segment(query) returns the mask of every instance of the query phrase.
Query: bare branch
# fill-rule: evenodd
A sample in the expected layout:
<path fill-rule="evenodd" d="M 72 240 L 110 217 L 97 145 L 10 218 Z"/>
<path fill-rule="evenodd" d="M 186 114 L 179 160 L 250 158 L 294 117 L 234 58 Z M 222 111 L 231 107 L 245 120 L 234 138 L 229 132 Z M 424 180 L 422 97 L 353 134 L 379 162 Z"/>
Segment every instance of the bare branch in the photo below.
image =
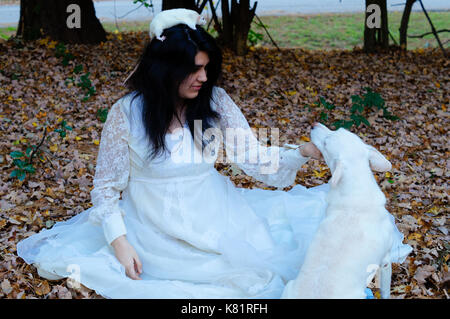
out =
<path fill-rule="evenodd" d="M 433 32 L 429 32 L 419 35 L 408 35 L 409 38 L 422 38 L 427 35 L 433 34 Z M 444 29 L 436 31 L 436 33 L 445 32 L 450 32 L 450 30 L 448 29 Z"/>

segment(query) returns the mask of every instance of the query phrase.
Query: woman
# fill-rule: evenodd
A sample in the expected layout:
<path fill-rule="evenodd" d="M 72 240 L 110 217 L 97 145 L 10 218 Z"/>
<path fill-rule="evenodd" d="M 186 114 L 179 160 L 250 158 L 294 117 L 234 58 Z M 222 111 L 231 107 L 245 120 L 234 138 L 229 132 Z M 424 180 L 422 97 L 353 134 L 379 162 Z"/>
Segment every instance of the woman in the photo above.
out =
<path fill-rule="evenodd" d="M 182 23 L 164 30 L 165 41 L 153 39 L 147 46 L 135 70 L 126 83 L 132 91 L 112 106 L 102 132 L 93 189 L 91 193 L 93 207 L 64 222 L 56 223 L 52 229 L 43 231 L 20 242 L 17 247 L 18 255 L 36 266 L 40 275 L 50 280 L 70 276 L 106 298 L 280 298 L 287 281 L 295 278 L 309 243 L 325 211 L 328 184 L 308 189 L 296 184 L 290 191 L 236 188 L 232 182 L 214 169 L 214 162 L 218 159 L 220 140 L 225 146 L 226 154 L 247 174 L 272 186 L 285 187 L 293 184 L 298 170 L 310 157 L 321 158 L 320 152 L 310 142 L 298 148 L 264 147 L 257 141 L 242 113 L 223 89 L 216 86 L 221 70 L 221 53 L 213 38 L 199 26 L 194 31 Z M 393 261 L 403 261 L 399 249 L 393 253 Z M 399 232 L 397 248 L 402 248 L 402 236 Z M 257 160 L 250 160 L 256 152 Z"/>

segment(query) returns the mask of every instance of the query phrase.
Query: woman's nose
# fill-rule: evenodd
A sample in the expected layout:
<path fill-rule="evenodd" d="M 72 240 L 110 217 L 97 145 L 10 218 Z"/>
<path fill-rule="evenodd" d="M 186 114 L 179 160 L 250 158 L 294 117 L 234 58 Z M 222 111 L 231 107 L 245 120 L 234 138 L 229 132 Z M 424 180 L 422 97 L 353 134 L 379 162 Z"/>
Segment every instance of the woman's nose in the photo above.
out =
<path fill-rule="evenodd" d="M 198 80 L 201 82 L 205 82 L 207 81 L 207 77 L 206 70 L 201 70 L 199 75 Z"/>

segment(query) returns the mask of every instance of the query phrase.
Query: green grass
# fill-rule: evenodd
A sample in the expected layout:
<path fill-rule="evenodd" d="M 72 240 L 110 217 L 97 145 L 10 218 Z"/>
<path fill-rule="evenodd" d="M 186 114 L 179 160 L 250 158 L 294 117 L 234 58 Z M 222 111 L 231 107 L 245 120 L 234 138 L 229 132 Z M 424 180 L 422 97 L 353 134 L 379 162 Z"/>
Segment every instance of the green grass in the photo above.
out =
<path fill-rule="evenodd" d="M 328 14 L 285 16 L 263 16 L 259 18 L 265 24 L 272 37 L 280 47 L 300 47 L 311 50 L 326 49 L 351 49 L 356 46 L 363 46 L 364 13 L 348 13 L 346 14 Z M 148 31 L 149 21 L 134 21 L 120 22 L 116 25 L 114 21 L 105 21 L 101 23 L 107 32 L 114 32 L 117 28 L 120 32 L 129 31 Z M 423 12 L 412 12 L 410 19 L 408 31 L 408 35 L 419 35 L 432 30 Z M 449 29 L 450 11 L 428 13 L 436 29 Z M 436 39 L 431 34 L 420 39 L 408 38 L 408 49 L 422 48 L 427 46 L 434 47 L 438 46 Z M 388 19 L 390 32 L 397 42 L 399 42 L 399 29 L 402 12 L 389 12 Z M 255 18 L 251 27 L 255 32 L 263 34 L 263 40 L 258 44 L 272 46 L 271 42 L 263 28 L 258 26 Z M 2 27 L 0 31 L 0 37 L 6 39 L 15 34 L 17 27 Z M 439 34 L 442 43 L 448 48 L 449 33 L 443 32 Z M 390 43 L 394 42 L 390 38 Z"/>
<path fill-rule="evenodd" d="M 364 15 L 359 13 L 348 13 L 346 14 L 325 14 L 294 16 L 266 16 L 260 17 L 261 21 L 265 24 L 272 37 L 280 47 L 300 47 L 313 50 L 338 48 L 343 49 L 351 49 L 355 46 L 363 46 Z M 431 28 L 423 12 L 412 12 L 410 19 L 408 31 L 408 35 L 417 35 L 432 31 Z M 436 29 L 449 29 L 450 11 L 443 12 L 430 12 L 428 13 Z M 437 41 L 432 34 L 420 39 L 412 38 L 408 38 L 408 49 L 412 49 L 421 48 L 427 45 L 431 47 L 438 47 Z M 389 12 L 388 17 L 389 29 L 392 36 L 399 43 L 399 30 L 402 12 Z M 256 19 L 252 25 L 252 29 L 256 32 L 264 35 L 262 45 L 269 45 L 272 43 L 263 28 L 257 26 Z M 442 44 L 449 39 L 449 33 L 439 33 Z M 389 43 L 394 43 L 391 39 Z M 449 47 L 447 43 L 444 47 Z"/>

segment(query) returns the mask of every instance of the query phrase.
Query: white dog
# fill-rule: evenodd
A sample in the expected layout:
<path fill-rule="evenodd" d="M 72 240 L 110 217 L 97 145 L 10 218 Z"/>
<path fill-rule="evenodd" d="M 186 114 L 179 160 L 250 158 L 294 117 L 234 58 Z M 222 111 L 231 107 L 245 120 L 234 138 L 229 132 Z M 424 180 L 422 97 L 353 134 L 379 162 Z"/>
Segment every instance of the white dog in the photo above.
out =
<path fill-rule="evenodd" d="M 366 144 L 356 135 L 342 128 L 334 132 L 321 124 L 315 123 L 311 133 L 311 140 L 322 153 L 326 162 L 331 169 L 330 190 L 327 198 L 328 204 L 325 218 L 321 223 L 308 251 L 304 262 L 296 279 L 289 281 L 281 298 L 366 298 L 365 290 L 378 268 L 380 275 L 380 292 L 382 298 L 390 298 L 391 266 L 390 252 L 393 244 L 394 228 L 385 209 L 386 198 L 378 186 L 371 170 L 384 172 L 391 169 L 391 163 L 373 147 Z"/>

